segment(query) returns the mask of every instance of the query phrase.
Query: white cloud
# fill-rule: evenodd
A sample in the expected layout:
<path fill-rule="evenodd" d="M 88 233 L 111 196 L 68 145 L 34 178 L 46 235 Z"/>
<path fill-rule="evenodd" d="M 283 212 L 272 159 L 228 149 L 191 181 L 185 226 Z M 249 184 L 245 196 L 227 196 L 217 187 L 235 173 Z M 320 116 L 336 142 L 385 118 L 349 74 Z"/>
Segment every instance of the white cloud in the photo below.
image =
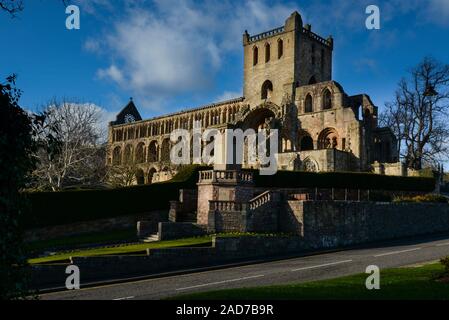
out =
<path fill-rule="evenodd" d="M 117 66 L 113 65 L 112 65 L 106 69 L 99 69 L 97 73 L 98 77 L 102 79 L 108 79 L 116 82 L 122 85 L 124 81 L 124 77 L 121 71 Z"/>
<path fill-rule="evenodd" d="M 225 91 L 215 99 L 218 102 L 225 101 L 241 97 L 242 95 L 242 93 L 240 92 L 229 91 Z"/>
<path fill-rule="evenodd" d="M 222 59 L 226 54 L 240 52 L 242 47 L 242 35 L 245 29 L 254 34 L 283 25 L 284 21 L 296 7 L 292 5 L 279 3 L 269 4 L 268 0 L 241 2 L 233 2 L 214 0 L 199 2 L 191 0 L 182 1 L 166 0 L 155 0 L 150 9 L 141 7 L 139 1 L 135 1 L 134 6 L 125 8 L 125 14 L 113 23 L 112 30 L 96 39 L 89 39 L 85 45 L 86 49 L 93 51 L 101 50 L 101 54 L 110 58 L 110 65 L 98 71 L 97 75 L 102 79 L 108 79 L 116 83 L 140 100 L 155 101 L 185 93 L 200 93 L 213 87 L 216 73 L 223 67 Z M 158 107 L 153 105 L 149 108 L 154 109 Z"/>

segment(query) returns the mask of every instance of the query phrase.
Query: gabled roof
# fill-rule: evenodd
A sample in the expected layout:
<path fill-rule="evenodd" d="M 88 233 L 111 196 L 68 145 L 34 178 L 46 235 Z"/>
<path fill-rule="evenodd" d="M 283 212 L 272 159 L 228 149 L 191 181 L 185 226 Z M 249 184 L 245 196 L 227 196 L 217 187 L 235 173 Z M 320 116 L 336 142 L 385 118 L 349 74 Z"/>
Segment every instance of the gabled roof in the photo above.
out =
<path fill-rule="evenodd" d="M 116 118 L 117 119 L 110 124 L 115 125 L 123 124 L 131 122 L 139 121 L 143 120 L 139 112 L 132 99 L 132 97 L 129 102 L 118 114 Z"/>

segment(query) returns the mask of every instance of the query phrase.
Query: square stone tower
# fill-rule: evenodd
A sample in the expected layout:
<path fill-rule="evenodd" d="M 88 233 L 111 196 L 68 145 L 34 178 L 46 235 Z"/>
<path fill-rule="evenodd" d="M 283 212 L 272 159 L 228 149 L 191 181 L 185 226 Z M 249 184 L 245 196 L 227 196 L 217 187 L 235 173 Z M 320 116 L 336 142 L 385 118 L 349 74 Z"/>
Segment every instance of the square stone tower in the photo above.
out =
<path fill-rule="evenodd" d="M 286 94 L 294 99 L 295 87 L 332 80 L 332 63 L 333 41 L 332 37 L 325 39 L 312 32 L 311 25 L 304 25 L 300 14 L 295 10 L 286 21 L 284 26 L 257 35 L 251 36 L 246 30 L 243 36 L 244 58 L 244 87 L 243 92 L 245 99 L 251 106 L 258 105 L 266 101 L 270 101 L 280 106 Z"/>

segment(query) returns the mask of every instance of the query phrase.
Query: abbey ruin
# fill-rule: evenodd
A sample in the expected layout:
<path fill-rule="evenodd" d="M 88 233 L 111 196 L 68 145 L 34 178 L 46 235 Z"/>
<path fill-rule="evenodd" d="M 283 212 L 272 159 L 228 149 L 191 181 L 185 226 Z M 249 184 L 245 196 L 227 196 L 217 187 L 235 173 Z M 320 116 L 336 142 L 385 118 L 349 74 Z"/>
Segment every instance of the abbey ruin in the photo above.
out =
<path fill-rule="evenodd" d="M 109 153 L 107 159 L 108 165 L 119 166 L 132 163 L 137 166 L 136 183 L 141 184 L 167 180 L 174 174 L 170 160 L 170 132 L 179 128 L 191 130 L 195 121 L 199 121 L 203 129 L 212 128 L 223 130 L 230 128 L 257 129 L 267 123 L 279 132 L 277 163 L 279 170 L 332 171 L 358 171 L 397 175 L 402 175 L 402 167 L 399 161 L 396 138 L 390 129 L 378 127 L 378 109 L 366 94 L 348 95 L 340 84 L 332 80 L 332 60 L 334 41 L 332 37 L 324 38 L 312 32 L 311 24 L 304 24 L 299 13 L 294 11 L 282 27 L 251 36 L 246 30 L 243 35 L 244 77 L 243 97 L 143 120 L 132 99 L 109 126 Z"/>

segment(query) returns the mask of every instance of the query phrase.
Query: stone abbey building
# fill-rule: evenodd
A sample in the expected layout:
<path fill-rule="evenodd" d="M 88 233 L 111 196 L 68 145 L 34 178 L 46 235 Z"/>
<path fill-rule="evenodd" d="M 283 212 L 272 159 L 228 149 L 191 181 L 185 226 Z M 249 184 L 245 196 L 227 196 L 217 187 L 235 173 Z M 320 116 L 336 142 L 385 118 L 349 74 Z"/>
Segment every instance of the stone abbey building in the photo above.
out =
<path fill-rule="evenodd" d="M 173 174 L 169 157 L 171 145 L 170 134 L 174 129 L 182 128 L 192 130 L 194 121 L 200 121 L 202 128 L 215 128 L 222 130 L 229 128 L 256 129 L 267 123 L 279 130 L 278 168 L 285 170 L 328 171 L 373 171 L 385 174 L 401 174 L 396 138 L 389 128 L 378 128 L 378 109 L 366 94 L 348 95 L 340 84 L 332 80 L 332 59 L 334 42 L 332 37 L 324 38 L 312 32 L 311 24 L 304 25 L 300 13 L 294 12 L 286 21 L 284 26 L 252 36 L 246 30 L 243 36 L 244 64 L 243 97 L 143 120 L 132 100 L 117 116 L 116 121 L 109 123 L 109 150 L 107 162 L 111 165 L 118 166 L 131 163 L 138 167 L 136 179 L 137 184 L 166 180 Z"/>

